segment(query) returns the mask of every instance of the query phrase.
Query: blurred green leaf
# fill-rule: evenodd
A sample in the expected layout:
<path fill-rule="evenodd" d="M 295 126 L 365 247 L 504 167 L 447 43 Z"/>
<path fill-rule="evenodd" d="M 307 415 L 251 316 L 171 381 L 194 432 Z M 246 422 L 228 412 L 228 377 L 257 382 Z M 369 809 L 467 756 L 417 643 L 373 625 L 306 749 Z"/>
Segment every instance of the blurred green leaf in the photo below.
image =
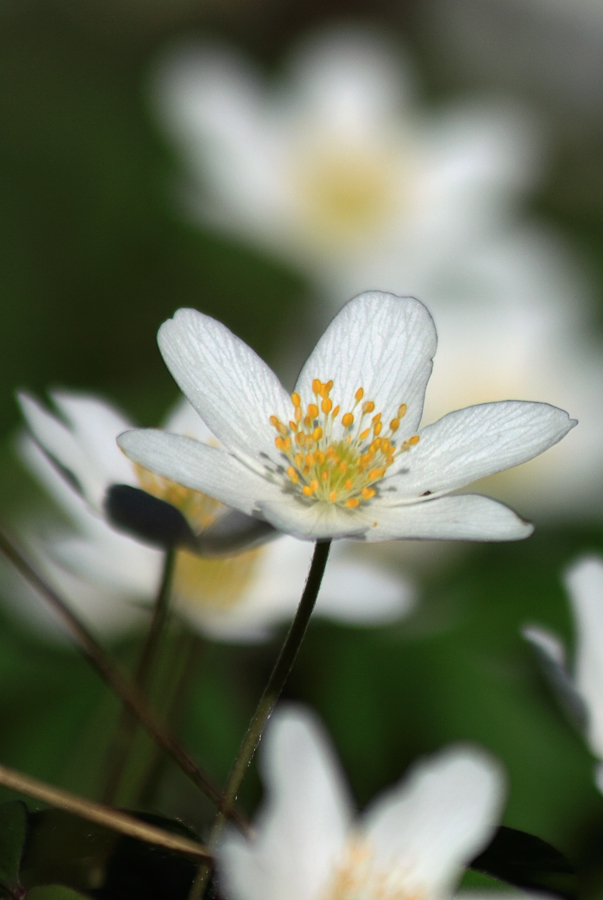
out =
<path fill-rule="evenodd" d="M 21 873 L 23 884 L 27 890 L 43 886 L 62 885 L 97 900 L 164 900 L 186 900 L 197 868 L 196 863 L 176 853 L 136 839 L 125 837 L 60 810 L 53 809 L 30 814 L 30 833 L 23 860 Z M 154 814 L 136 812 L 131 814 L 143 821 L 161 827 L 170 832 L 198 840 L 198 835 L 181 821 Z"/>
<path fill-rule="evenodd" d="M 0 806 L 0 885 L 8 891 L 13 896 L 21 889 L 19 873 L 24 844 L 27 833 L 27 808 L 22 801 L 10 801 Z"/>
<path fill-rule="evenodd" d="M 501 825 L 488 847 L 470 864 L 471 868 L 525 890 L 540 890 L 571 900 L 577 896 L 577 886 L 573 868 L 564 856 L 552 846 L 536 836 Z"/>
<path fill-rule="evenodd" d="M 61 885 L 50 885 L 48 886 L 42 886 L 33 888 L 27 895 L 27 900 L 81 900 L 86 896 Z"/>

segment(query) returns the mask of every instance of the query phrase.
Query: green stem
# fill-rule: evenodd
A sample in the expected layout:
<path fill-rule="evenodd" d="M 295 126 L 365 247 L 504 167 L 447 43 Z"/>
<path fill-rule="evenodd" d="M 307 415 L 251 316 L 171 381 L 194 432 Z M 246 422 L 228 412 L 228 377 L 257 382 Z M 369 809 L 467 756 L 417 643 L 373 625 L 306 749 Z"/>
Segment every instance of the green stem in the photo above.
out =
<path fill-rule="evenodd" d="M 294 664 L 315 606 L 328 558 L 331 542 L 316 542 L 312 563 L 298 608 L 270 677 L 258 704 L 233 765 L 223 795 L 223 804 L 216 817 L 209 837 L 209 847 L 214 850 L 224 829 L 228 815 L 235 802 L 242 782 L 256 750 L 267 722 L 283 689 Z M 199 870 L 190 892 L 188 900 L 201 900 L 211 874 L 211 864 L 204 863 Z"/>
<path fill-rule="evenodd" d="M 150 677 L 160 644 L 160 640 L 167 622 L 171 590 L 176 560 L 177 551 L 171 548 L 166 550 L 161 580 L 148 632 L 141 651 L 134 677 L 134 682 L 140 691 L 146 695 Z M 128 759 L 130 755 L 136 732 L 137 719 L 127 707 L 122 707 L 115 733 L 108 750 L 106 767 L 107 773 L 102 799 L 105 804 L 112 804 L 118 791 Z"/>
<path fill-rule="evenodd" d="M 85 657 L 109 687 L 140 722 L 155 742 L 163 748 L 197 787 L 221 809 L 225 806 L 221 793 L 208 777 L 196 764 L 176 740 L 173 735 L 160 724 L 138 688 L 94 638 L 85 626 L 53 588 L 47 583 L 4 533 L 0 530 L 0 550 L 23 576 L 51 605 L 68 627 Z M 248 828 L 246 819 L 230 807 L 228 815 L 244 829 Z"/>

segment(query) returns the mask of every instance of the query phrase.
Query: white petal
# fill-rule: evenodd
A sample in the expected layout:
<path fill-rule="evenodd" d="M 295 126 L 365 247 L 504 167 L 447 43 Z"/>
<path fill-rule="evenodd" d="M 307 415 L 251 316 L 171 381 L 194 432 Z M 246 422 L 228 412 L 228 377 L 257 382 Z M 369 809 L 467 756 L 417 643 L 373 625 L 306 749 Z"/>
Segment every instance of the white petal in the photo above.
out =
<path fill-rule="evenodd" d="M 22 392 L 18 397 L 22 411 L 32 435 L 45 452 L 62 467 L 75 477 L 78 487 L 89 502 L 96 506 L 100 506 L 107 485 L 105 474 L 97 468 L 69 429 L 40 405 L 37 401 Z"/>
<path fill-rule="evenodd" d="M 530 642 L 536 651 L 542 670 L 559 702 L 561 707 L 576 726 L 580 732 L 585 733 L 588 720 L 588 712 L 583 699 L 579 693 L 569 672 L 566 663 L 565 647 L 557 636 L 537 625 L 524 626 L 521 631 L 524 638 Z"/>
<path fill-rule="evenodd" d="M 203 493 L 248 514 L 256 512 L 260 501 L 270 500 L 278 502 L 281 496 L 281 489 L 253 471 L 222 449 L 204 444 L 190 438 L 153 429 L 138 429 L 119 436 L 118 443 L 128 457 L 151 471 L 192 489 Z"/>
<path fill-rule="evenodd" d="M 179 399 L 164 421 L 163 428 L 167 431 L 193 438 L 201 442 L 218 444 L 210 430 L 190 403 L 184 396 Z"/>
<path fill-rule="evenodd" d="M 577 636 L 575 671 L 575 681 L 577 689 L 587 705 L 589 714 L 588 735 L 592 751 L 603 759 L 603 562 L 599 557 L 588 556 L 580 559 L 567 571 L 564 579 L 569 592 L 575 619 Z"/>
<path fill-rule="evenodd" d="M 566 658 L 565 647 L 558 637 L 551 632 L 536 625 L 524 626 L 521 630 L 522 636 L 527 640 L 556 667 L 566 667 Z"/>
<path fill-rule="evenodd" d="M 489 757 L 476 749 L 460 747 L 448 750 L 417 765 L 408 777 L 372 805 L 366 816 L 366 830 L 383 867 L 399 868 L 404 878 L 405 892 L 426 897 L 432 900 L 448 895 L 461 874 L 461 870 L 487 843 L 498 820 L 504 788 L 504 779 L 498 765 Z"/>
<path fill-rule="evenodd" d="M 365 559 L 352 559 L 350 547 L 339 541 L 332 548 L 323 580 L 315 613 L 346 623 L 376 625 L 388 623 L 410 613 L 414 608 L 416 600 L 416 591 L 409 579 L 397 573 L 389 572 L 382 567 Z"/>
<path fill-rule="evenodd" d="M 334 383 L 331 395 L 334 403 L 341 406 L 342 413 L 352 409 L 356 390 L 361 386 L 364 390 L 364 399 L 374 401 L 376 410 L 382 412 L 384 423 L 388 423 L 396 414 L 400 404 L 407 404 L 407 413 L 401 424 L 399 433 L 403 438 L 417 429 L 421 418 L 426 385 L 430 375 L 437 342 L 435 327 L 429 311 L 418 300 L 375 291 L 362 294 L 347 303 L 325 331 L 303 368 L 295 389 L 306 403 L 312 398 L 312 380 L 317 378 L 324 382 L 332 379 Z"/>
<path fill-rule="evenodd" d="M 219 322 L 192 309 L 179 309 L 172 320 L 166 321 L 159 330 L 158 341 L 164 360 L 181 389 L 218 440 L 241 458 L 251 462 L 265 455 L 276 458 L 277 454 L 274 447 L 275 431 L 268 421 L 273 414 L 283 421 L 290 418 L 292 408 L 289 397 L 273 372 L 248 346 Z"/>
<path fill-rule="evenodd" d="M 315 900 L 324 886 L 343 847 L 350 820 L 351 803 L 336 760 L 319 724 L 311 714 L 297 707 L 286 707 L 275 712 L 262 743 L 262 770 L 267 790 L 267 801 L 256 823 L 257 838 L 250 842 L 232 832 L 225 842 L 220 855 L 228 895 L 243 900 Z"/>
<path fill-rule="evenodd" d="M 133 427 L 132 423 L 116 409 L 101 398 L 90 395 L 73 392 L 55 390 L 50 393 L 57 408 L 67 422 L 83 451 L 105 477 L 107 483 L 136 483 L 131 464 L 119 449 L 116 443 L 117 435 Z"/>
<path fill-rule="evenodd" d="M 258 511 L 265 520 L 278 530 L 304 540 L 317 540 L 359 537 L 365 534 L 369 526 L 365 516 L 358 515 L 357 510 L 348 510 L 326 502 L 306 502 L 296 496 L 283 493 L 273 500 L 263 500 L 258 503 Z"/>
<path fill-rule="evenodd" d="M 395 498 L 394 489 L 401 497 L 418 496 L 427 491 L 434 494 L 451 491 L 484 477 L 522 463 L 541 453 L 559 441 L 577 424 L 566 412 L 548 404 L 519 401 L 505 401 L 478 405 L 453 412 L 421 431 L 419 444 L 408 453 L 400 456 L 387 484 L 388 491 L 392 491 L 391 500 Z"/>
<path fill-rule="evenodd" d="M 368 522 L 369 528 L 363 538 L 368 541 L 404 539 L 494 541 L 520 540 L 529 537 L 533 530 L 533 526 L 519 518 L 512 510 L 495 500 L 479 495 L 468 494 L 444 497 L 418 503 L 391 507 L 375 503 L 363 512 L 363 518 L 373 520 Z"/>

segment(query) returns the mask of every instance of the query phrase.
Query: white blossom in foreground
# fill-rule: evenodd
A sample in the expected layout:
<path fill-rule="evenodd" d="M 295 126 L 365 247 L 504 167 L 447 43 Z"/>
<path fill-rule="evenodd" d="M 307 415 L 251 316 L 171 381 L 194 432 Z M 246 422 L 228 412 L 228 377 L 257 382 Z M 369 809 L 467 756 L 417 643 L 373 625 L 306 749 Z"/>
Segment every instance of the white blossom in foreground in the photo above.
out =
<path fill-rule="evenodd" d="M 436 348 L 436 329 L 427 308 L 416 299 L 371 291 L 351 300 L 330 324 L 304 366 L 291 396 L 263 361 L 221 323 L 194 310 L 183 309 L 161 326 L 158 339 L 163 356 L 181 389 L 222 444 L 219 449 L 186 437 L 150 429 L 123 434 L 118 441 L 129 457 L 150 470 L 264 520 L 280 530 L 310 540 L 347 537 L 368 541 L 405 538 L 475 540 L 517 540 L 528 536 L 533 529 L 503 504 L 479 495 L 445 496 L 477 479 L 528 460 L 558 442 L 576 423 L 563 411 L 543 403 L 511 401 L 474 406 L 448 414 L 434 424 L 420 429 L 424 398 Z"/>
<path fill-rule="evenodd" d="M 476 748 L 457 746 L 418 763 L 402 781 L 376 799 L 359 819 L 355 819 L 352 800 L 332 750 L 317 721 L 307 711 L 291 708 L 275 713 L 261 746 L 261 762 L 267 797 L 251 839 L 230 831 L 218 855 L 218 875 L 229 900 L 344 900 L 356 897 L 379 897 L 388 900 L 417 897 L 438 900 L 451 897 L 464 868 L 487 844 L 497 823 L 505 784 L 496 762 Z"/>
<path fill-rule="evenodd" d="M 104 499 L 111 484 L 136 485 L 178 507 L 187 516 L 194 531 L 201 532 L 226 512 L 220 503 L 132 464 L 117 447 L 116 436 L 133 425 L 117 410 L 98 397 L 56 390 L 52 396 L 58 415 L 50 412 L 30 396 L 21 395 L 20 401 L 30 431 L 18 445 L 25 461 L 75 526 L 58 534 L 56 522 L 47 534 L 36 535 L 33 521 L 24 524 L 24 535 L 51 578 L 92 625 L 114 634 L 130 626 L 138 605 L 148 605 L 158 590 L 164 553 L 118 530 L 104 516 Z M 179 613 L 194 627 L 215 638 L 227 640 L 252 640 L 267 637 L 272 625 L 292 616 L 300 597 L 311 559 L 311 546 L 286 536 L 229 557 L 203 557 L 183 549 L 178 552 L 174 582 L 174 600 Z M 325 578 L 316 612 L 341 621 L 372 625 L 390 621 L 411 610 L 413 591 L 404 578 L 391 576 L 367 562 L 348 559 L 342 546 Z M 167 419 L 166 427 L 204 442 L 212 440 L 208 429 L 187 402 L 181 402 Z"/>
<path fill-rule="evenodd" d="M 532 642 L 543 657 L 555 685 L 560 689 L 562 700 L 568 700 L 583 720 L 585 737 L 592 752 L 599 761 L 595 773 L 596 784 L 603 793 L 603 559 L 596 556 L 585 556 L 576 561 L 566 572 L 564 580 L 569 594 L 576 632 L 573 673 L 568 674 L 565 648 L 557 636 L 542 627 L 534 625 L 524 628 L 523 635 Z"/>

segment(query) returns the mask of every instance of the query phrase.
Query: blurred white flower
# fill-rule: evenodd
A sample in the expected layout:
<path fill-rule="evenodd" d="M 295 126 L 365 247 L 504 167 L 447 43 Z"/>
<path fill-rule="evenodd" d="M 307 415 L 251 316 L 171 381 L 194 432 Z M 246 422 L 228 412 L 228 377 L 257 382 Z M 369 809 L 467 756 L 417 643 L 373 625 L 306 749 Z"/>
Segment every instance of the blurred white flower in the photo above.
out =
<path fill-rule="evenodd" d="M 295 707 L 277 711 L 267 729 L 261 750 L 261 763 L 267 798 L 251 839 L 230 831 L 218 854 L 219 878 L 231 900 L 338 900 L 345 897 L 420 897 L 431 900 L 451 897 L 465 867 L 488 842 L 497 823 L 505 783 L 497 763 L 476 748 L 458 746 L 418 763 L 402 781 L 375 800 L 358 820 L 354 818 L 352 800 L 332 750 L 317 720 L 307 711 Z"/>
<path fill-rule="evenodd" d="M 602 349 L 589 335 L 590 286 L 584 272 L 558 238 L 541 227 L 520 222 L 521 199 L 543 171 L 541 129 L 523 108 L 489 98 L 450 102 L 431 108 L 416 103 L 413 78 L 399 49 L 368 30 L 339 27 L 318 34 L 299 47 L 281 81 L 272 85 L 234 51 L 218 45 L 184 46 L 166 55 L 154 79 L 155 101 L 161 117 L 179 145 L 190 176 L 180 189 L 181 199 L 192 216 L 277 254 L 306 273 L 322 306 L 314 306 L 322 324 L 344 300 L 364 290 L 377 288 L 424 299 L 434 316 L 443 347 L 428 399 L 428 417 L 436 418 L 449 409 L 520 396 L 571 408 L 582 428 L 550 454 L 498 479 L 495 490 L 512 504 L 520 499 L 527 514 L 592 512 L 599 515 L 597 497 L 603 485 L 603 393 L 597 388 L 603 379 Z M 303 362 L 289 346 L 282 353 L 289 366 Z"/>
<path fill-rule="evenodd" d="M 533 529 L 507 507 L 490 498 L 473 494 L 446 496 L 475 480 L 531 459 L 562 439 L 576 424 L 567 413 L 548 404 L 513 401 L 485 404 L 456 411 L 418 431 L 437 341 L 434 323 L 426 307 L 415 299 L 370 291 L 348 302 L 332 322 L 308 358 L 290 397 L 267 365 L 221 323 L 194 310 L 182 309 L 161 326 L 158 337 L 161 352 L 177 383 L 222 444 L 220 449 L 179 434 L 150 429 L 124 433 L 117 441 L 132 460 L 163 477 L 213 497 L 284 532 L 309 540 L 347 537 L 369 542 L 395 539 L 516 540 L 529 536 Z"/>
<path fill-rule="evenodd" d="M 591 751 L 599 760 L 595 772 L 595 779 L 599 790 L 603 793 L 603 559 L 596 556 L 584 556 L 577 560 L 565 573 L 564 581 L 568 591 L 573 613 L 576 635 L 573 670 L 571 676 L 567 669 L 565 648 L 557 636 L 536 624 L 523 628 L 523 634 L 537 649 L 563 701 L 584 728 L 585 736 Z"/>
<path fill-rule="evenodd" d="M 37 536 L 35 521 L 26 522 L 23 533 L 48 572 L 91 625 L 117 634 L 130 626 L 137 605 L 147 604 L 155 597 L 161 575 L 163 553 L 116 529 L 104 516 L 104 501 L 108 488 L 114 484 L 136 485 L 181 509 L 198 532 L 214 523 L 226 510 L 218 501 L 156 476 L 131 463 L 117 447 L 116 436 L 134 425 L 104 400 L 84 394 L 54 390 L 51 397 L 59 415 L 52 414 L 31 397 L 21 394 L 20 401 L 30 431 L 19 442 L 23 459 L 66 514 L 73 527 L 59 531 L 56 525 Z M 217 639 L 238 641 L 257 640 L 269 636 L 271 626 L 292 615 L 299 600 L 312 555 L 311 545 L 286 537 L 228 557 L 202 557 L 182 549 L 178 553 L 174 582 L 174 603 L 179 612 L 193 627 Z M 347 559 L 344 547 L 336 555 L 323 582 L 316 612 L 334 619 L 361 624 L 378 624 L 390 621 L 411 610 L 414 592 L 404 579 L 357 560 Z M 166 420 L 166 427 L 204 442 L 211 440 L 210 432 L 189 404 L 183 400 Z"/>

